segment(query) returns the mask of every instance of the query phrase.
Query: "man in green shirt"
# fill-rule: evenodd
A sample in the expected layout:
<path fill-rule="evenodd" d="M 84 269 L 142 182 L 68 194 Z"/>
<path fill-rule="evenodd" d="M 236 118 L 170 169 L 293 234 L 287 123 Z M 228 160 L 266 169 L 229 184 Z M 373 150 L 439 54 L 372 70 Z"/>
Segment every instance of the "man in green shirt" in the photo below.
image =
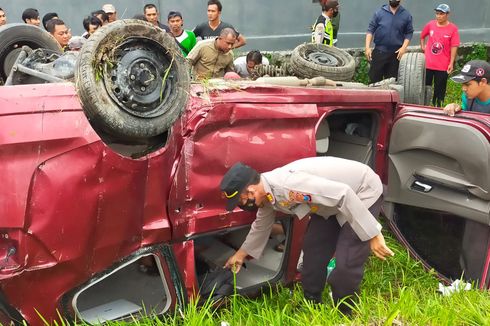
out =
<path fill-rule="evenodd" d="M 182 14 L 177 11 L 170 11 L 168 15 L 168 23 L 170 30 L 171 34 L 175 37 L 177 43 L 181 49 L 185 57 L 188 55 L 188 54 L 196 44 L 197 42 L 195 34 L 191 31 L 183 29 L 183 21 Z"/>

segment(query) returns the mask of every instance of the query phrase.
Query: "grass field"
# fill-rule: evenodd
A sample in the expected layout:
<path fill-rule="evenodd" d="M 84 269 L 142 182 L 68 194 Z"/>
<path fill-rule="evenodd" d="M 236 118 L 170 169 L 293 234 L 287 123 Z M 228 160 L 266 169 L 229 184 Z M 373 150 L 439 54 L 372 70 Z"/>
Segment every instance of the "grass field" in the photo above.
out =
<path fill-rule="evenodd" d="M 327 287 L 324 293 L 325 304 L 320 306 L 312 305 L 304 301 L 299 285 L 292 292 L 289 288 L 279 287 L 268 291 L 259 299 L 248 299 L 238 296 L 232 296 L 227 306 L 218 310 L 208 303 L 201 307 L 191 304 L 184 310 L 160 318 L 148 317 L 129 323 L 110 323 L 110 325 L 187 325 L 191 326 L 210 325 L 312 325 L 476 325 L 490 325 L 490 292 L 476 290 L 464 291 L 448 296 L 442 296 L 437 290 L 439 281 L 432 272 L 425 271 L 419 263 L 410 258 L 406 250 L 393 239 L 387 235 L 388 244 L 395 252 L 395 257 L 383 262 L 372 256 L 368 262 L 358 304 L 350 318 L 344 316 L 332 305 Z"/>

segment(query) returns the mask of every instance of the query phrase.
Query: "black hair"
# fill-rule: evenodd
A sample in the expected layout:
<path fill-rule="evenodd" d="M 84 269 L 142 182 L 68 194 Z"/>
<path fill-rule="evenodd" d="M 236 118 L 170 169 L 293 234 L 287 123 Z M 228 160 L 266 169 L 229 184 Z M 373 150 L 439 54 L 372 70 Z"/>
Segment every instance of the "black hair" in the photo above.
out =
<path fill-rule="evenodd" d="M 338 1 L 336 0 L 328 0 L 322 4 L 322 11 L 327 11 L 331 9 L 336 9 L 339 5 Z"/>
<path fill-rule="evenodd" d="M 233 35 L 236 39 L 237 35 L 236 31 L 233 28 L 227 27 L 223 29 L 222 29 L 219 36 L 221 37 L 225 37 L 229 35 Z"/>
<path fill-rule="evenodd" d="M 142 14 L 137 14 L 133 16 L 132 19 L 142 20 L 143 21 L 147 21 L 146 16 Z"/>
<path fill-rule="evenodd" d="M 64 21 L 60 19 L 56 19 L 56 18 L 48 21 L 46 25 L 46 29 L 49 33 L 53 34 L 55 29 L 55 26 L 60 25 L 65 25 Z"/>
<path fill-rule="evenodd" d="M 100 20 L 95 16 L 87 16 L 83 21 L 82 23 L 84 28 L 88 33 L 89 29 L 90 24 L 91 25 L 95 25 L 98 27 L 102 26 L 102 24 Z"/>
<path fill-rule="evenodd" d="M 102 23 L 107 22 L 109 21 L 109 17 L 105 11 L 101 10 L 96 10 L 91 13 L 92 16 L 96 16 L 101 15 L 101 17 Z"/>
<path fill-rule="evenodd" d="M 22 19 L 25 23 L 27 19 L 35 19 L 39 18 L 39 13 L 37 9 L 31 8 L 26 8 L 22 14 Z"/>
<path fill-rule="evenodd" d="M 56 17 L 59 17 L 57 13 L 53 12 L 50 12 L 45 14 L 42 19 L 42 23 L 45 29 L 47 29 L 47 22 L 52 19 Z"/>
<path fill-rule="evenodd" d="M 144 12 L 145 14 L 147 9 L 155 8 L 157 11 L 158 13 L 158 9 L 155 4 L 146 4 L 144 7 Z"/>
<path fill-rule="evenodd" d="M 218 0 L 209 0 L 207 4 L 208 6 L 213 5 L 217 5 L 219 13 L 220 12 L 222 11 L 222 5 L 220 1 Z"/>
<path fill-rule="evenodd" d="M 256 170 L 252 169 L 253 171 L 253 175 L 252 175 L 249 183 L 247 184 L 250 185 L 256 185 L 260 183 L 260 172 L 259 174 Z"/>
<path fill-rule="evenodd" d="M 251 61 L 252 61 L 256 64 L 261 64 L 262 62 L 262 54 L 257 50 L 253 50 L 249 52 L 246 57 L 246 62 Z"/>

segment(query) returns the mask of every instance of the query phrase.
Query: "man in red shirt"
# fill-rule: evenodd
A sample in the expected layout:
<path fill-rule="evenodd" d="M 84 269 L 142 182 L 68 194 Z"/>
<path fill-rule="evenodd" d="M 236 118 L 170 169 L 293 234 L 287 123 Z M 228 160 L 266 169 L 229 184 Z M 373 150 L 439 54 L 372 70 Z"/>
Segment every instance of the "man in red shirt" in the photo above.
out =
<path fill-rule="evenodd" d="M 429 22 L 422 30 L 420 43 L 421 47 L 425 54 L 426 60 L 426 85 L 430 85 L 434 84 L 434 92 L 432 104 L 439 107 L 443 104 L 446 92 L 446 88 L 448 76 L 453 70 L 458 47 L 460 43 L 460 38 L 457 26 L 448 20 L 450 9 L 449 5 L 445 4 L 440 4 L 435 9 L 436 15 L 436 19 Z M 427 43 L 424 41 L 428 36 Z"/>

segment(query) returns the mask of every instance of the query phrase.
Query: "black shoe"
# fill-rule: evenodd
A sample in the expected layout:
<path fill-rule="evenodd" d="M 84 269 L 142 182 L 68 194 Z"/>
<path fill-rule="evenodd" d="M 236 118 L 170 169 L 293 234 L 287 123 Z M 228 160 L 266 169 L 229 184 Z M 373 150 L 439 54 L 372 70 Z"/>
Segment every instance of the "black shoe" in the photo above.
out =
<path fill-rule="evenodd" d="M 311 304 L 323 304 L 321 294 L 315 295 L 310 294 L 306 292 L 304 292 L 304 297 L 307 302 Z"/>

